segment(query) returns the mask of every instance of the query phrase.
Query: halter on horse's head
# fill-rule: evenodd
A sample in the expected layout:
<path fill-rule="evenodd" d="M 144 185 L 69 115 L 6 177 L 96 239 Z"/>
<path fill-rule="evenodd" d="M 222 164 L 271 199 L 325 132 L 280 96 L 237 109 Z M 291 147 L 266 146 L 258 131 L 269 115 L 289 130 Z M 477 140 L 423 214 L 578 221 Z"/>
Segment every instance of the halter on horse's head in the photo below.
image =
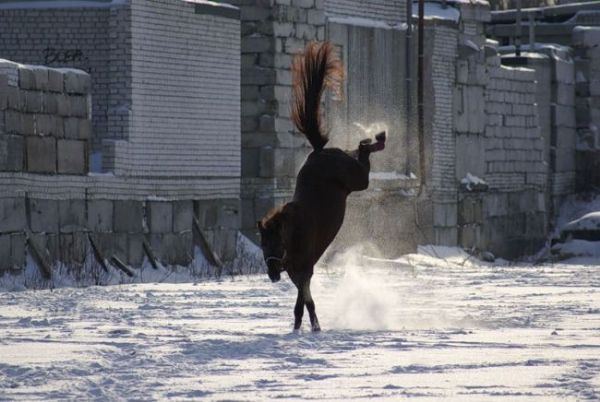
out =
<path fill-rule="evenodd" d="M 292 202 L 281 207 L 273 210 L 267 216 L 257 223 L 261 239 L 261 248 L 263 252 L 265 262 L 268 268 L 268 276 L 274 282 L 280 281 L 281 273 L 286 270 L 286 227 L 289 223 L 294 206 Z"/>

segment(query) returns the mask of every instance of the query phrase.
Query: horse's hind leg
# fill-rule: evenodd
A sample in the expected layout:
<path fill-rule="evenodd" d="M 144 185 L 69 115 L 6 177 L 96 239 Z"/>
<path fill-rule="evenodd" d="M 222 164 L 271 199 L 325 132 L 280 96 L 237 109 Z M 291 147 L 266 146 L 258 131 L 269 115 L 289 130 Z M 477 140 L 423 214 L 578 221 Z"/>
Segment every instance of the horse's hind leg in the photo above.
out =
<path fill-rule="evenodd" d="M 310 290 L 310 279 L 304 283 L 303 290 L 305 303 L 310 317 L 311 327 L 313 332 L 317 332 L 321 330 L 315 309 L 315 304 L 312 297 Z"/>

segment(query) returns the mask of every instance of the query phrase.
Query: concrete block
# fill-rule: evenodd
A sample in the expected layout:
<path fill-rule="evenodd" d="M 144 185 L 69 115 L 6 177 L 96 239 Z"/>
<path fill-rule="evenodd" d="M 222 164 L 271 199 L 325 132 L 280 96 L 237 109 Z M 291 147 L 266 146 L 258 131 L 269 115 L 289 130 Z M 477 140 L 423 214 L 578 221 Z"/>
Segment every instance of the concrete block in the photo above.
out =
<path fill-rule="evenodd" d="M 245 22 L 254 21 L 264 21 L 268 19 L 271 15 L 271 11 L 269 8 L 257 6 L 245 6 L 240 8 L 240 16 L 241 20 Z"/>
<path fill-rule="evenodd" d="M 10 242 L 11 266 L 12 270 L 16 271 L 20 271 L 24 268 L 26 261 L 26 238 L 25 233 L 11 233 L 10 236 Z"/>
<path fill-rule="evenodd" d="M 144 206 L 142 201 L 126 200 L 119 200 L 114 201 L 113 226 L 115 232 L 136 233 L 142 233 L 144 230 Z"/>
<path fill-rule="evenodd" d="M 154 234 L 150 234 L 150 242 L 153 249 L 157 251 L 157 256 L 164 265 L 178 265 L 185 266 L 190 264 L 193 258 L 193 239 L 191 231 L 190 232 L 176 234 L 172 233 Z"/>
<path fill-rule="evenodd" d="M 21 110 L 25 108 L 25 98 L 22 94 L 20 88 L 9 86 L 7 89 L 7 97 L 6 101 L 7 105 L 7 108 L 15 110 Z"/>
<path fill-rule="evenodd" d="M 292 36 L 294 32 L 294 24 L 290 23 L 280 22 L 276 22 L 272 24 L 273 30 L 273 35 L 277 37 L 282 37 L 286 38 Z"/>
<path fill-rule="evenodd" d="M 27 171 L 38 173 L 56 173 L 56 161 L 57 157 L 56 152 L 56 140 L 51 137 L 26 137 L 26 153 L 27 157 L 26 161 Z"/>
<path fill-rule="evenodd" d="M 92 123 L 90 119 L 80 119 L 79 122 L 79 134 L 78 138 L 81 139 L 87 140 L 91 138 L 92 134 Z"/>
<path fill-rule="evenodd" d="M 596 47 L 600 45 L 600 28 L 598 27 L 578 26 L 573 29 L 572 34 L 572 42 L 573 46 L 586 48 L 591 47 Z"/>
<path fill-rule="evenodd" d="M 118 248 L 120 253 L 121 254 L 117 256 L 125 262 L 127 257 L 127 235 L 123 233 L 92 233 L 91 236 L 94 242 L 102 256 L 104 258 L 108 260 L 112 255 L 114 255 Z"/>
<path fill-rule="evenodd" d="M 471 224 L 470 225 L 466 225 L 459 228 L 459 245 L 464 248 L 481 248 L 481 225 Z"/>
<path fill-rule="evenodd" d="M 25 265 L 25 233 L 14 233 L 12 234 L 8 234 L 0 235 L 0 277 L 4 271 L 19 270 Z"/>
<path fill-rule="evenodd" d="M 455 246 L 458 242 L 458 229 L 455 227 L 434 227 L 434 234 L 435 244 L 439 245 L 450 246 Z"/>
<path fill-rule="evenodd" d="M 4 233 L 22 231 L 26 228 L 26 211 L 24 198 L 2 198 L 0 201 L 0 233 Z"/>
<path fill-rule="evenodd" d="M 434 203 L 433 210 L 433 222 L 434 226 L 447 227 L 455 227 L 457 224 L 457 204 L 448 204 Z"/>
<path fill-rule="evenodd" d="M 483 177 L 485 174 L 485 159 L 490 157 L 489 153 L 486 154 L 484 146 L 485 145 L 484 136 L 472 134 L 469 135 L 461 134 L 456 136 L 456 169 L 457 179 L 460 180 L 465 177 L 469 173 L 478 177 Z"/>
<path fill-rule="evenodd" d="M 8 105 L 8 77 L 5 75 L 0 75 L 0 111 L 6 109 Z"/>
<path fill-rule="evenodd" d="M 591 96 L 600 97 L 600 79 L 596 79 L 589 82 L 589 92 Z"/>
<path fill-rule="evenodd" d="M 241 223 L 240 210 L 240 201 L 237 199 L 232 199 L 228 200 L 219 200 L 218 221 L 218 226 L 222 228 L 235 229 L 239 229 Z"/>
<path fill-rule="evenodd" d="M 30 231 L 38 233 L 42 232 L 49 233 L 57 233 L 59 230 L 59 208 L 57 200 L 33 199 L 28 199 L 28 204 Z"/>
<path fill-rule="evenodd" d="M 59 257 L 60 261 L 68 265 L 77 264 L 81 264 L 84 262 L 88 252 L 89 243 L 87 238 L 87 234 L 82 232 L 76 233 L 62 233 L 58 236 L 59 240 Z"/>
<path fill-rule="evenodd" d="M 217 226 L 218 220 L 219 210 L 218 212 L 219 207 L 218 203 L 214 201 L 204 200 L 194 200 L 194 213 L 198 219 L 201 227 L 206 228 L 212 228 Z"/>
<path fill-rule="evenodd" d="M 57 143 L 57 159 L 58 173 L 83 175 L 87 173 L 87 159 L 86 157 L 87 149 L 85 141 L 69 140 L 65 140 L 59 139 Z"/>
<path fill-rule="evenodd" d="M 507 193 L 489 193 L 484 195 L 483 202 L 483 213 L 486 218 L 489 218 L 501 216 L 508 214 L 508 197 Z"/>
<path fill-rule="evenodd" d="M 21 114 L 20 131 L 21 134 L 30 136 L 32 135 L 36 135 L 36 117 L 34 114 L 25 113 Z"/>
<path fill-rule="evenodd" d="M 25 67 L 21 67 L 18 69 L 19 79 L 19 87 L 22 89 L 32 90 L 36 89 L 35 76 L 33 70 Z"/>
<path fill-rule="evenodd" d="M 57 106 L 58 114 L 62 116 L 70 116 L 71 114 L 71 104 L 69 96 L 62 94 L 57 94 L 56 97 Z"/>
<path fill-rule="evenodd" d="M 307 24 L 296 24 L 295 37 L 299 39 L 308 40 L 312 40 L 316 39 L 317 35 L 317 29 L 315 26 Z"/>
<path fill-rule="evenodd" d="M 36 91 L 23 91 L 22 96 L 24 96 L 25 102 L 25 112 L 32 113 L 38 113 L 42 112 L 42 92 Z"/>
<path fill-rule="evenodd" d="M 308 24 L 313 25 L 324 25 L 325 23 L 325 14 L 323 10 L 318 10 L 312 9 L 307 11 L 307 20 Z"/>
<path fill-rule="evenodd" d="M 133 267 L 141 267 L 143 263 L 145 257 L 145 253 L 143 248 L 144 234 L 128 234 L 128 242 L 127 263 Z"/>
<path fill-rule="evenodd" d="M 464 60 L 457 60 L 456 65 L 456 82 L 459 84 L 468 84 L 469 82 L 469 65 L 468 61 Z"/>
<path fill-rule="evenodd" d="M 13 135 L 2 135 L 0 138 L 0 171 L 14 171 L 12 172 L 22 171 L 24 166 L 24 137 Z"/>
<path fill-rule="evenodd" d="M 13 110 L 6 110 L 4 113 L 4 132 L 11 134 L 21 134 L 21 113 L 17 111 Z"/>
<path fill-rule="evenodd" d="M 147 215 L 148 219 L 148 228 L 151 233 L 167 233 L 173 231 L 173 207 L 170 202 L 148 201 L 146 204 Z"/>
<path fill-rule="evenodd" d="M 70 233 L 80 231 L 87 231 L 86 200 L 80 200 L 72 199 L 70 200 L 59 200 L 59 228 L 61 233 Z"/>
<path fill-rule="evenodd" d="M 34 254 L 42 260 L 40 261 L 36 261 L 36 266 L 39 262 L 42 264 L 37 267 L 41 269 L 45 277 L 48 278 L 52 276 L 52 264 L 57 261 L 61 261 L 61 250 L 60 239 L 57 235 L 56 249 L 57 253 L 54 257 L 56 259 L 51 259 L 49 254 L 50 254 L 46 247 L 47 243 L 47 235 L 29 235 L 28 247 L 28 251 Z M 69 270 L 71 270 L 71 266 L 69 266 Z"/>
<path fill-rule="evenodd" d="M 45 113 L 49 114 L 54 115 L 58 113 L 58 106 L 57 95 L 53 93 L 43 93 L 41 103 L 42 101 L 42 111 Z"/>
<path fill-rule="evenodd" d="M 253 53 L 272 52 L 274 47 L 274 42 L 273 38 L 266 36 L 256 36 L 254 37 L 246 37 L 242 39 L 241 44 L 241 50 L 243 54 L 249 53 Z"/>
<path fill-rule="evenodd" d="M 479 223 L 483 223 L 483 214 L 482 199 L 478 197 L 465 197 L 458 205 L 458 225 L 463 225 Z"/>
<path fill-rule="evenodd" d="M 575 104 L 575 86 L 567 84 L 558 83 L 553 85 L 555 86 L 556 99 L 556 103 L 567 106 L 573 107 Z"/>
<path fill-rule="evenodd" d="M 193 211 L 193 202 L 190 200 L 185 200 L 183 201 L 177 201 L 173 202 L 173 231 L 177 233 L 178 232 L 190 231 L 192 229 Z"/>
<path fill-rule="evenodd" d="M 64 78 L 63 74 L 59 71 L 55 69 L 48 69 L 48 90 L 52 92 L 63 92 L 64 88 Z"/>
<path fill-rule="evenodd" d="M 71 114 L 74 116 L 86 118 L 88 114 L 88 105 L 87 96 L 70 96 L 69 99 L 71 106 L 70 105 L 71 110 Z"/>
<path fill-rule="evenodd" d="M 86 94 L 90 92 L 91 88 L 91 80 L 90 76 L 86 73 L 82 71 L 78 70 L 70 70 L 62 70 L 64 77 L 64 89 L 66 93 L 71 94 Z"/>
<path fill-rule="evenodd" d="M 113 202 L 109 200 L 87 200 L 87 226 L 90 231 L 97 232 L 111 232 L 113 228 L 112 226 L 113 222 Z"/>
<path fill-rule="evenodd" d="M 44 67 L 34 67 L 32 69 L 35 79 L 35 89 L 39 91 L 47 91 L 49 84 L 49 79 L 48 68 Z"/>
<path fill-rule="evenodd" d="M 4 271 L 8 271 L 12 268 L 11 247 L 11 236 L 8 234 L 0 234 L 0 277 L 3 275 Z"/>
<path fill-rule="evenodd" d="M 36 124 L 36 134 L 43 136 L 51 135 L 55 129 L 53 116 L 46 114 L 37 114 L 35 118 Z"/>
<path fill-rule="evenodd" d="M 224 262 L 231 261 L 235 258 L 236 248 L 237 235 L 237 231 L 233 230 L 220 230 L 215 233 L 215 236 L 213 242 L 213 248 L 215 252 L 220 258 Z"/>
<path fill-rule="evenodd" d="M 259 160 L 260 148 L 244 148 L 241 156 L 242 174 L 243 177 L 257 177 L 259 173 Z"/>

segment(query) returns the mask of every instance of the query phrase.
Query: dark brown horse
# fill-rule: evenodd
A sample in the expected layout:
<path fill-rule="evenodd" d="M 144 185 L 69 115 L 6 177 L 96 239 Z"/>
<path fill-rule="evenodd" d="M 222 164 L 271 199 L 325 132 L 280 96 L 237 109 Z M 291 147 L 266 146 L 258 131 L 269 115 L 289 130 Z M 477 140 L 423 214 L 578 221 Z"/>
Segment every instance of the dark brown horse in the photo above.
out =
<path fill-rule="evenodd" d="M 313 332 L 320 329 L 310 289 L 314 266 L 338 233 L 344 219 L 347 197 L 351 192 L 365 190 L 369 183 L 369 154 L 384 148 L 385 133 L 378 134 L 376 144 L 369 139 L 361 141 L 356 151 L 347 152 L 334 148 L 323 148 L 328 140 L 322 126 L 320 108 L 323 91 L 327 88 L 335 88 L 341 82 L 343 73 L 341 62 L 335 56 L 333 47 L 329 42 L 321 43 L 311 42 L 294 60 L 292 67 L 293 76 L 292 119 L 295 125 L 308 139 L 314 150 L 308 157 L 297 176 L 296 188 L 292 201 L 268 213 L 258 224 L 261 237 L 261 246 L 268 269 L 268 276 L 274 282 L 279 281 L 281 272 L 286 271 L 298 290 L 294 312 L 295 318 L 294 329 L 300 329 L 305 304 L 308 311 Z"/>

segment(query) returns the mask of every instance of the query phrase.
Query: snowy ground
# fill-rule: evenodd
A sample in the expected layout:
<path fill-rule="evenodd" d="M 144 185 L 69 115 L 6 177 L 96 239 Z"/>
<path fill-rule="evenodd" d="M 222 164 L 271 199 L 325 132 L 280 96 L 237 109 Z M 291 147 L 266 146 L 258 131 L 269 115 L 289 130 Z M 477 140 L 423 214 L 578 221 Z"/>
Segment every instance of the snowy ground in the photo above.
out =
<path fill-rule="evenodd" d="M 491 266 L 437 248 L 437 258 L 413 254 L 395 262 L 350 257 L 319 268 L 312 285 L 323 333 L 310 333 L 307 323 L 300 333 L 292 333 L 291 326 L 295 291 L 287 278 L 272 285 L 265 276 L 244 276 L 194 284 L 144 284 L 0 293 L 0 400 L 110 400 L 201 399 L 213 400 L 328 399 L 391 399 L 438 400 L 444 398 L 463 401 L 506 400 L 588 400 L 600 398 L 600 267 L 583 260 L 570 264 L 535 266 Z"/>

